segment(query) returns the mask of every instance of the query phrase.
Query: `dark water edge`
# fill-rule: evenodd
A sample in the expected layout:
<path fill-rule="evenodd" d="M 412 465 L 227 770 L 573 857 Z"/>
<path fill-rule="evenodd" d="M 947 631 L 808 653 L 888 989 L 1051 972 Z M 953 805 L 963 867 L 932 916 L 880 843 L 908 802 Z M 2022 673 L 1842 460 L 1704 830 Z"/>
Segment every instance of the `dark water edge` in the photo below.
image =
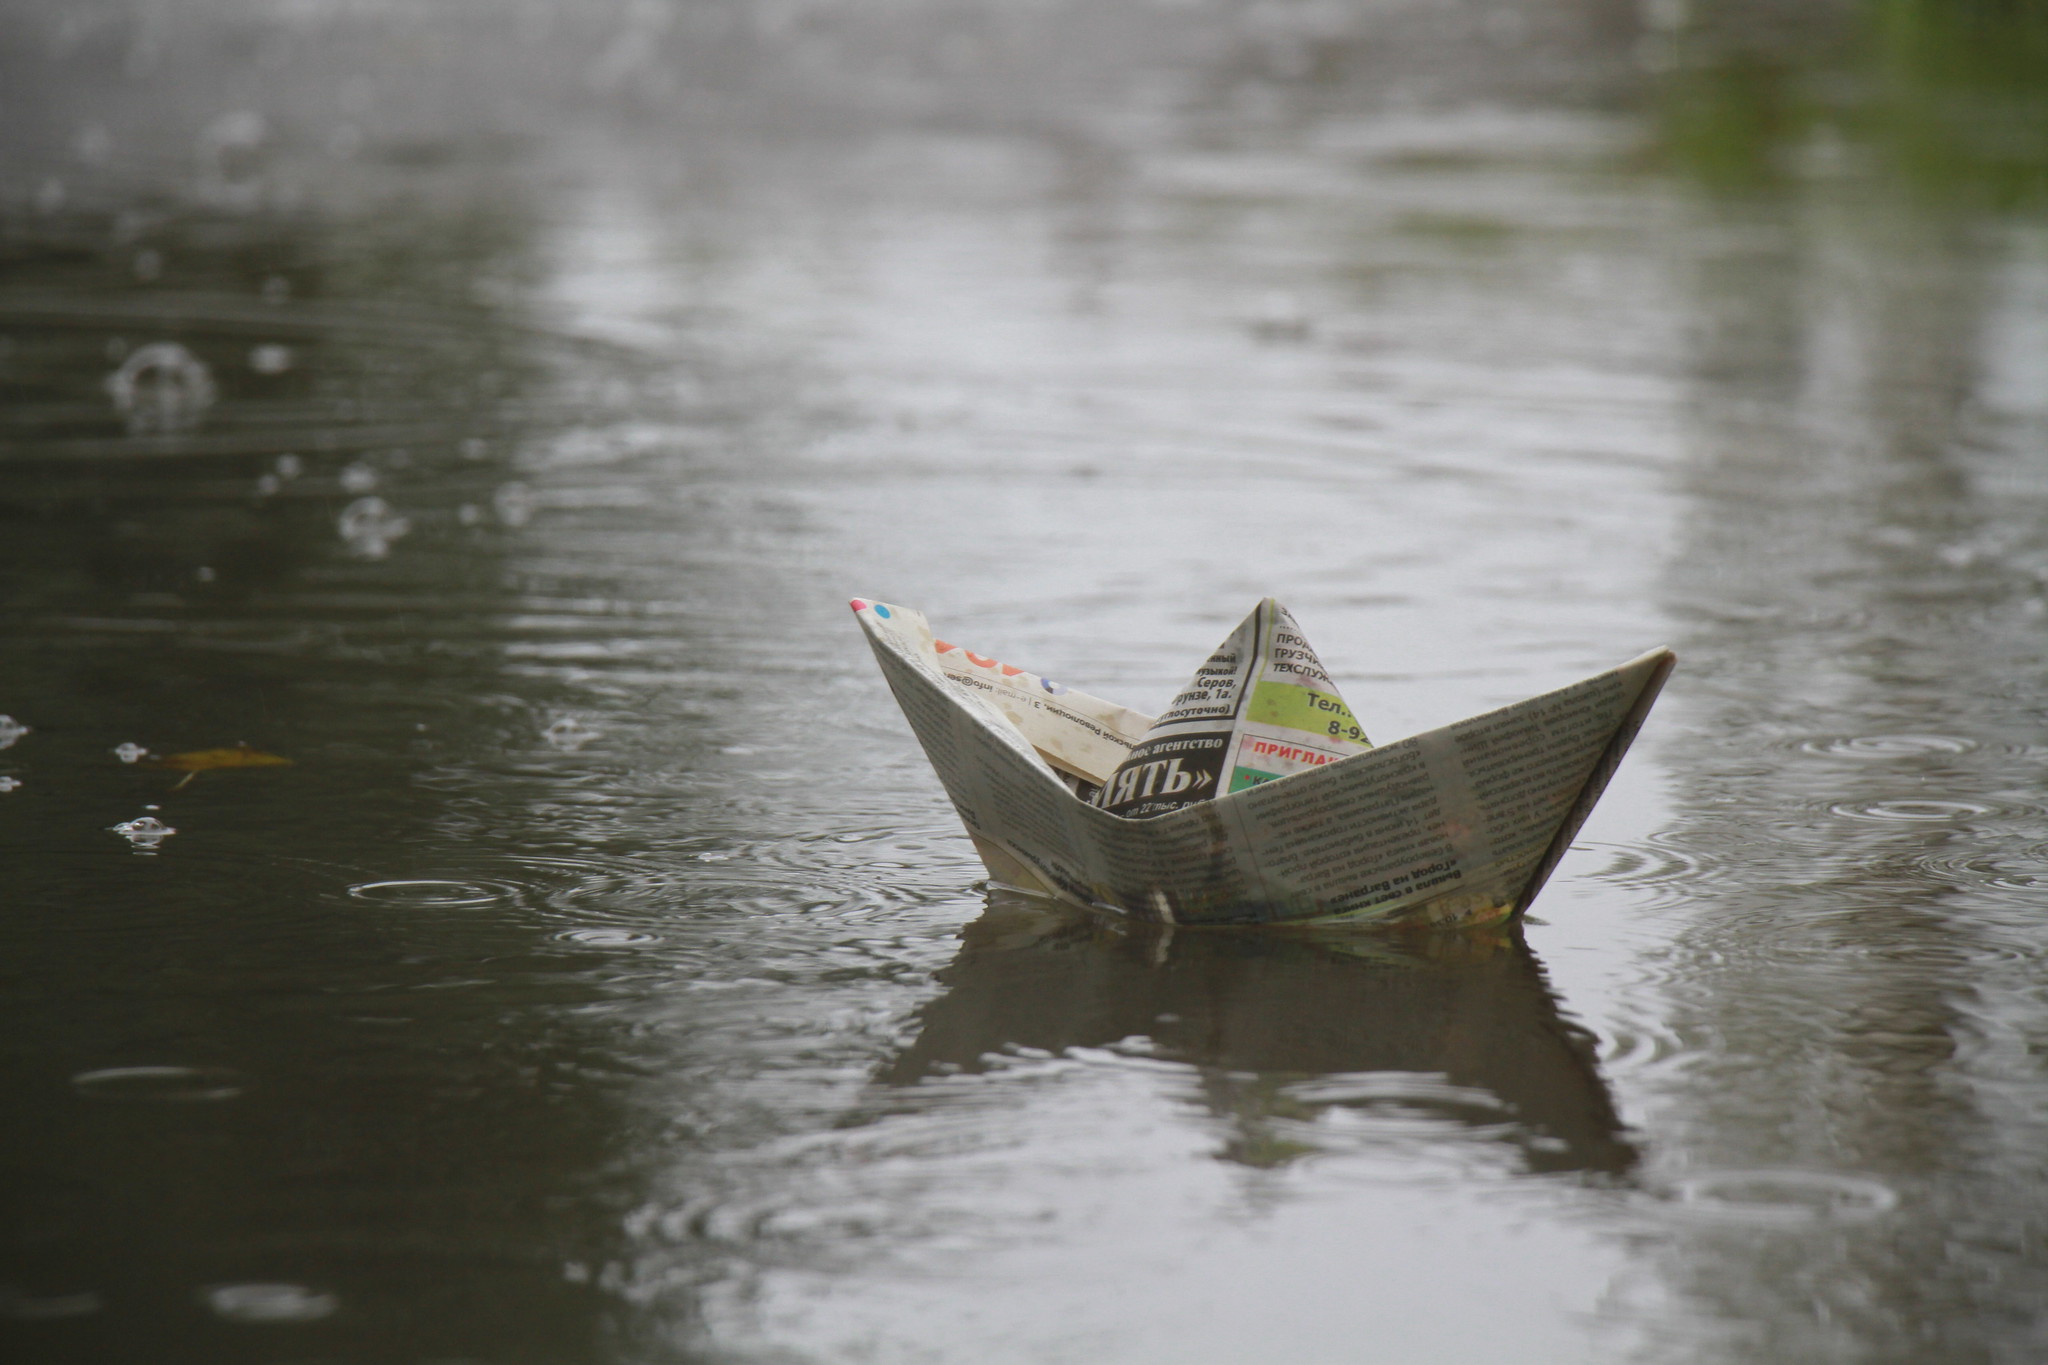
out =
<path fill-rule="evenodd" d="M 2048 627 L 2047 41 L 2038 5 L 1534 5 L 1445 10 L 1254 6 L 375 6 L 15 5 L 0 30 L 0 710 L 30 728 L 0 748 L 0 1346 L 20 1360 L 365 1361 L 2011 1361 L 2044 1349 L 2042 634 Z M 1444 938 L 1163 936 L 994 895 L 843 614 L 856 592 L 925 607 L 949 636 L 1139 706 L 1158 704 L 1257 596 L 1287 600 L 1374 735 L 1411 733 L 1671 643 L 1683 664 L 1630 763 L 1523 931 Z M 198 771 L 127 761 L 241 744 L 290 763 Z"/>

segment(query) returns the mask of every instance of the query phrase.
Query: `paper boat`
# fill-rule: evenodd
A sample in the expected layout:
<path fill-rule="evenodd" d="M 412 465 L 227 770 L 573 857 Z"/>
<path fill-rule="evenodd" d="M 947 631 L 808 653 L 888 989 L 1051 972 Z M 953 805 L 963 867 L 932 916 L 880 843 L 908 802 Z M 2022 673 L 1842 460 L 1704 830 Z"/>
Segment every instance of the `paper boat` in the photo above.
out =
<path fill-rule="evenodd" d="M 1152 726 L 1152 718 L 936 639 L 922 614 L 857 598 L 851 603 L 891 689 L 995 882 L 1085 907 L 1179 925 L 1381 923 L 1471 924 L 1504 920 L 1526 910 L 1604 790 L 1676 660 L 1660 648 L 1594 677 L 1460 722 L 1143 820 L 1114 815 L 1075 794 L 1103 782 Z"/>

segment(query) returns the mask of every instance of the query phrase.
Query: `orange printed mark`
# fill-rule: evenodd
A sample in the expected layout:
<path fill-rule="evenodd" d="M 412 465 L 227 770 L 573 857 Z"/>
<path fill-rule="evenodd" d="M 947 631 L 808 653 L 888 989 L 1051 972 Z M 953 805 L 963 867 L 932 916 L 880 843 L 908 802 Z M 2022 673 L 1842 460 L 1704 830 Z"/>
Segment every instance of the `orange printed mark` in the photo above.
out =
<path fill-rule="evenodd" d="M 969 661 L 979 667 L 988 668 L 996 667 L 997 663 L 993 659 L 970 652 L 966 652 L 966 657 Z"/>

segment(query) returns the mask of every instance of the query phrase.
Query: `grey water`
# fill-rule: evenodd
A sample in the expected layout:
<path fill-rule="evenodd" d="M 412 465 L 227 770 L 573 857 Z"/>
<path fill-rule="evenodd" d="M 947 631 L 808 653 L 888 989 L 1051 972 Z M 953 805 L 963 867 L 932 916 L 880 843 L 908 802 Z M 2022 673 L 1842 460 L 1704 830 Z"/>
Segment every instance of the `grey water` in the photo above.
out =
<path fill-rule="evenodd" d="M 458 0 L 400 7 L 340 0 L 21 0 L 0 12 L 0 713 L 0 1353 L 20 1362 L 713 1362 L 2025 1362 L 2048 1344 L 2048 10 L 2029 2 L 1383 4 L 756 0 Z M 856 594 L 922 608 L 946 638 L 1141 708 L 1157 709 L 1253 601 L 1286 601 L 1376 740 L 1396 739 L 1671 645 L 1681 665 L 1619 777 L 1522 927 L 1439 937 L 1163 934 L 992 891 L 844 609 Z"/>

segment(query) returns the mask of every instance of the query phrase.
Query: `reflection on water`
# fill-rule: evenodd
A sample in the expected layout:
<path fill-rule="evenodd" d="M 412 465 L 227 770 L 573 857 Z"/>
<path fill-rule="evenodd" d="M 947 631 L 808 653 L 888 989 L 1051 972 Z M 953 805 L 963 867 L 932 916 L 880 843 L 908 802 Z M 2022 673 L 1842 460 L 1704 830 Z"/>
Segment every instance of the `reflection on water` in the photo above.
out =
<path fill-rule="evenodd" d="M 1405 1126 L 1426 1131 L 1431 1123 L 1468 1124 L 1516 1147 L 1531 1170 L 1623 1173 L 1635 1159 L 1594 1065 L 1590 1038 L 1563 1020 L 1535 962 L 1513 929 L 1447 935 L 1335 938 L 1160 931 L 1061 915 L 1021 897 L 1000 898 L 964 932 L 960 955 L 936 976 L 945 992 L 918 1011 L 917 1038 L 881 1074 L 889 1085 L 911 1085 L 928 1076 L 980 1072 L 992 1058 L 1139 1043 L 1146 1055 L 1196 1068 L 1205 1105 L 1230 1124 L 1222 1155 L 1255 1166 L 1275 1165 L 1331 1145 L 1390 1139 Z"/>
<path fill-rule="evenodd" d="M 2043 1353 L 2041 891 L 2048 879 L 2038 656 L 2048 617 L 2048 274 L 2040 6 L 2002 3 L 1405 6 L 902 3 L 362 6 L 24 1 L 0 22 L 0 1058 L 0 1352 L 50 1361 L 1300 1360 L 2021 1361 Z M 857 591 L 918 604 L 975 646 L 1155 710 L 1247 602 L 1276 593 L 1309 625 L 1368 728 L 1390 738 L 1525 696 L 1668 640 L 1686 664 L 1527 936 L 1384 941 L 1143 934 L 994 897 L 838 604 Z M 182 769 L 150 760 L 246 744 L 290 764 Z"/>

